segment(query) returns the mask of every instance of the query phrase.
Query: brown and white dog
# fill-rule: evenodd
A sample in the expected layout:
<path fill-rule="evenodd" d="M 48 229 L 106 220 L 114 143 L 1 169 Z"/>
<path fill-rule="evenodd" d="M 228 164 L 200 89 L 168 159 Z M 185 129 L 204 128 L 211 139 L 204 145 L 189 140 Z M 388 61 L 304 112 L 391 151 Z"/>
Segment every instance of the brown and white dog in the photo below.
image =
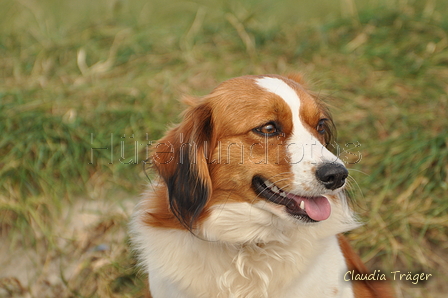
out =
<path fill-rule="evenodd" d="M 153 298 L 226 298 L 371 297 L 394 297 L 385 283 L 353 282 L 344 281 L 344 274 L 350 270 L 366 274 L 366 268 L 341 234 L 358 226 L 343 191 L 348 172 L 342 161 L 324 146 L 330 141 L 333 124 L 326 107 L 304 88 L 299 76 L 284 77 L 273 75 L 236 77 L 221 84 L 210 94 L 200 99 L 190 100 L 182 122 L 167 133 L 154 147 L 151 162 L 160 176 L 158 183 L 153 184 L 136 209 L 131 226 L 131 239 L 149 276 L 150 292 Z"/>

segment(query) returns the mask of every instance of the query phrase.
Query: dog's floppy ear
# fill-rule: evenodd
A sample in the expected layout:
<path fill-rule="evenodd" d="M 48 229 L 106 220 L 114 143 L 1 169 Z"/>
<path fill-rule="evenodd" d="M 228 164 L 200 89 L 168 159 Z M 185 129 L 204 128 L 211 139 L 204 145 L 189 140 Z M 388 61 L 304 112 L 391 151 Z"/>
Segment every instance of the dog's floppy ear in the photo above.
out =
<path fill-rule="evenodd" d="M 214 133 L 212 117 L 212 110 L 208 103 L 200 103 L 190 107 L 185 113 L 183 121 L 158 142 L 153 153 L 153 164 L 157 169 L 160 175 L 164 180 L 167 186 L 169 199 L 169 204 L 172 212 L 185 227 L 192 229 L 195 221 L 198 219 L 211 193 L 211 182 L 207 160 L 211 159 L 211 153 L 215 145 Z M 190 100 L 189 104 L 194 104 Z"/>

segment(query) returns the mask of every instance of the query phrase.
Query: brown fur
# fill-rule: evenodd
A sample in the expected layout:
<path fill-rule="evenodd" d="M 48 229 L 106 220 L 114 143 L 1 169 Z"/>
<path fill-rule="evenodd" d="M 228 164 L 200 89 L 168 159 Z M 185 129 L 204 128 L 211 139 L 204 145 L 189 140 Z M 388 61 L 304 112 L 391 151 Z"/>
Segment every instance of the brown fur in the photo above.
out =
<path fill-rule="evenodd" d="M 384 281 L 370 281 L 365 280 L 361 281 L 354 281 L 352 282 L 354 293 L 355 298 L 391 298 L 395 297 L 393 290 L 388 282 Z M 355 252 L 349 243 L 346 237 L 342 235 L 338 235 L 338 240 L 342 251 L 346 260 L 348 270 L 354 270 L 356 274 L 367 274 L 369 273 L 366 267 L 360 258 Z"/>

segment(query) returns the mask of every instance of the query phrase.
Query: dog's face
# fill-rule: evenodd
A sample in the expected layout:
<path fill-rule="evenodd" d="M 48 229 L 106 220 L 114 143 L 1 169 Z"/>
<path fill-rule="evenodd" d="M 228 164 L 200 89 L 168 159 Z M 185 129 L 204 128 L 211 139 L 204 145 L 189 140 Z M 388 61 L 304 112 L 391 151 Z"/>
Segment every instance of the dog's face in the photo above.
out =
<path fill-rule="evenodd" d="M 156 145 L 152 161 L 167 185 L 170 209 L 181 223 L 188 228 L 207 226 L 208 232 L 221 224 L 240 226 L 241 221 L 249 221 L 263 226 L 275 222 L 287 222 L 294 225 L 314 225 L 329 219 L 334 211 L 346 213 L 346 205 L 338 194 L 343 187 L 348 173 L 342 162 L 325 147 L 331 138 L 332 120 L 324 106 L 302 87 L 299 80 L 276 76 L 246 76 L 227 81 L 218 86 L 211 94 L 200 100 L 192 101 L 182 123 L 173 129 Z"/>

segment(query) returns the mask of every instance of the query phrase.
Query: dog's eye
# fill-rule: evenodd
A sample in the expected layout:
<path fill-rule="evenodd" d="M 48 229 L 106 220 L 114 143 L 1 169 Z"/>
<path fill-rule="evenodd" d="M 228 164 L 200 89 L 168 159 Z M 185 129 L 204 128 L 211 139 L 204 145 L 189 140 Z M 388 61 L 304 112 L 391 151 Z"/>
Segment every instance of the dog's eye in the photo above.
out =
<path fill-rule="evenodd" d="M 322 135 L 326 133 L 327 126 L 326 121 L 327 123 L 328 119 L 321 119 L 321 121 L 320 119 L 316 128 L 317 132 Z"/>
<path fill-rule="evenodd" d="M 272 134 L 278 131 L 277 130 L 277 129 L 274 124 L 268 124 L 260 128 L 260 132 L 264 133 L 265 134 Z"/>
<path fill-rule="evenodd" d="M 253 131 L 264 136 L 272 136 L 277 135 L 280 131 L 277 126 L 274 122 L 270 122 L 254 129 Z"/>

